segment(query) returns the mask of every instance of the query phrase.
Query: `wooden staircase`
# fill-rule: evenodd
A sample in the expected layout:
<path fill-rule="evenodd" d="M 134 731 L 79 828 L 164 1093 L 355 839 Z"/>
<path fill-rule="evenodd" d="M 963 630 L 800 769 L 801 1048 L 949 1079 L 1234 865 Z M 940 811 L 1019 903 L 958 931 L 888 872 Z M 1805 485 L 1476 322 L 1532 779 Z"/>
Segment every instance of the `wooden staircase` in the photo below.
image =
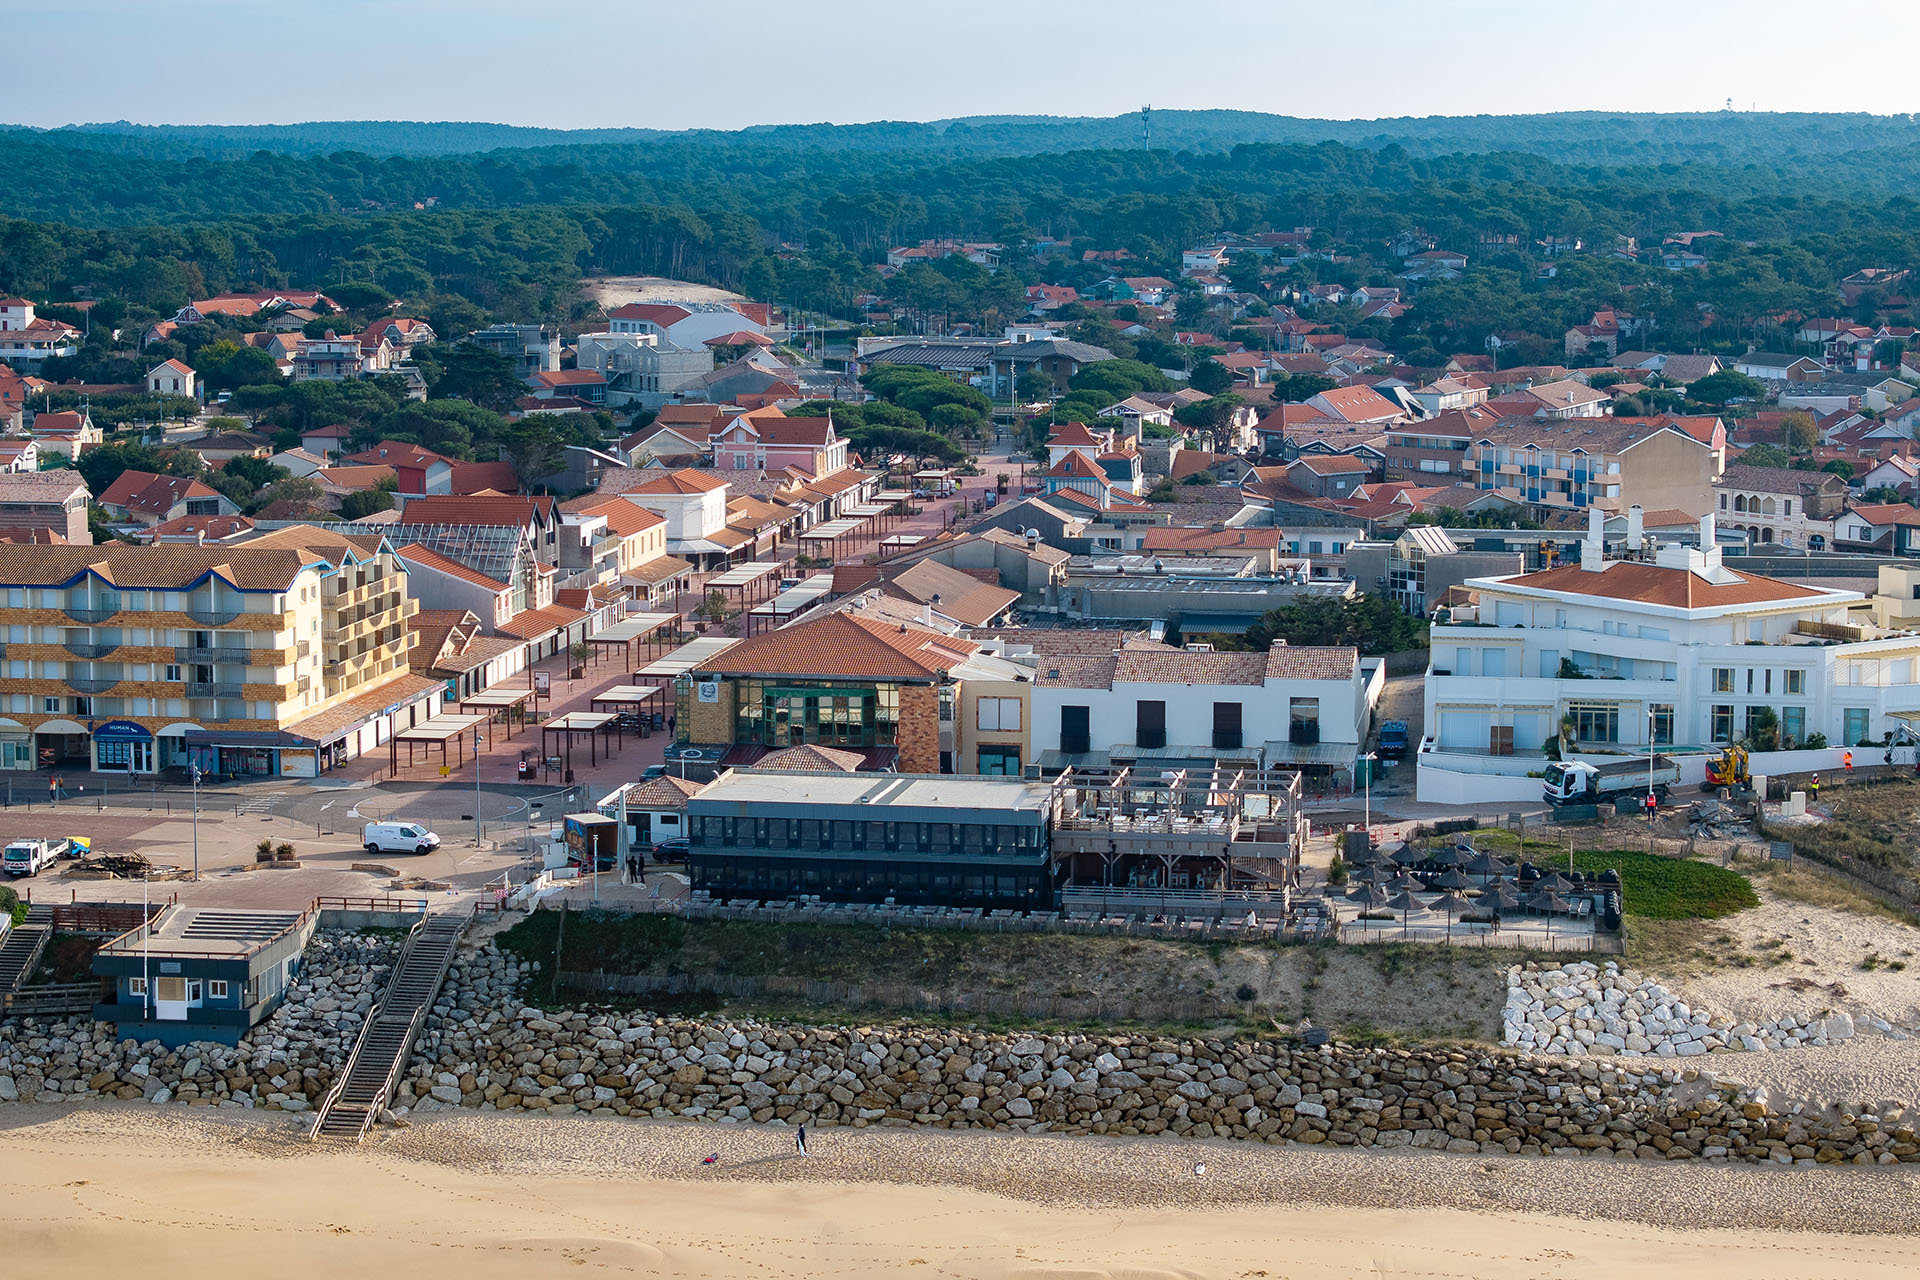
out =
<path fill-rule="evenodd" d="M 460 937 L 474 916 L 470 905 L 462 910 L 428 914 L 410 933 L 383 998 L 367 1018 L 342 1074 L 318 1107 L 310 1138 L 336 1138 L 356 1142 L 362 1140 L 391 1096 L 452 961 Z"/>
<path fill-rule="evenodd" d="M 0 944 L 0 996 L 17 991 L 34 972 L 53 934 L 51 914 L 43 906 L 29 908 L 26 920 L 8 933 L 4 944 Z"/>

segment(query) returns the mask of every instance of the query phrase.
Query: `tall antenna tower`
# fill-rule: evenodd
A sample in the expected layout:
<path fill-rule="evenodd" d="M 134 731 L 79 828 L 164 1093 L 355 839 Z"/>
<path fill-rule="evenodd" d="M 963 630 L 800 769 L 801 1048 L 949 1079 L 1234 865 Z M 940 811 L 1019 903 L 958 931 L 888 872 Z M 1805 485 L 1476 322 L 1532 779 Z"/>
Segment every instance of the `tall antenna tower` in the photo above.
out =
<path fill-rule="evenodd" d="M 1146 150 L 1151 151 L 1151 104 L 1144 104 L 1140 110 L 1140 115 L 1142 123 L 1144 145 Z"/>

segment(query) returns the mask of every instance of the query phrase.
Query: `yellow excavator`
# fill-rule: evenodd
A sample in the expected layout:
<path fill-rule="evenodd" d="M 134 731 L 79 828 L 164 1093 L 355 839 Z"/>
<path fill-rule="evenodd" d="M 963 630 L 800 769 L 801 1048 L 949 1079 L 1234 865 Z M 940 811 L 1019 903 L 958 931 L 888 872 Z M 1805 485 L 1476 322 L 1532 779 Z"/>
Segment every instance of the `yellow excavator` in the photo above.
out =
<path fill-rule="evenodd" d="M 1701 790 L 1708 791 L 1729 788 L 1735 791 L 1750 789 L 1752 785 L 1749 762 L 1749 753 L 1745 747 L 1730 744 L 1709 761 Z"/>

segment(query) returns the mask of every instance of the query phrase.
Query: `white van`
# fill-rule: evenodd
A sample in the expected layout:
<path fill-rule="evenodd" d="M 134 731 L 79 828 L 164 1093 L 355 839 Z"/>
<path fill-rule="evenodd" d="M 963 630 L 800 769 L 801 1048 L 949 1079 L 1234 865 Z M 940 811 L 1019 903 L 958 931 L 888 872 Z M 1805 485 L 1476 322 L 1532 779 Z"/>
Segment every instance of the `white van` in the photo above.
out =
<path fill-rule="evenodd" d="M 376 854 L 384 852 L 426 854 L 438 848 L 441 842 L 440 836 L 419 824 L 404 822 L 375 822 L 364 825 L 363 844 L 367 852 Z"/>

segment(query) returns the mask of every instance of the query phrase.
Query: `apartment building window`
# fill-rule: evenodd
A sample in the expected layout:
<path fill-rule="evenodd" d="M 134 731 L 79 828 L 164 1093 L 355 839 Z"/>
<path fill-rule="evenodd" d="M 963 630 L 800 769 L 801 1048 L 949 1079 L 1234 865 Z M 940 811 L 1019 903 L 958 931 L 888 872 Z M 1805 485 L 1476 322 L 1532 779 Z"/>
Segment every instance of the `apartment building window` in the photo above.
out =
<path fill-rule="evenodd" d="M 129 993 L 136 996 L 145 996 L 147 992 L 146 978 L 134 977 L 129 979 Z"/>
<path fill-rule="evenodd" d="M 173 664 L 169 664 L 164 667 L 164 681 L 172 683 L 182 682 L 182 666 Z"/>
<path fill-rule="evenodd" d="M 1213 710 L 1212 746 L 1216 749 L 1237 749 L 1243 745 L 1243 704 L 1239 702 L 1214 702 Z"/>
<path fill-rule="evenodd" d="M 1060 750 L 1066 754 L 1083 754 L 1090 751 L 1090 708 L 1084 705 L 1074 706 L 1062 706 L 1060 710 Z"/>
<path fill-rule="evenodd" d="M 1619 741 L 1619 723 L 1618 706 L 1609 704 L 1593 704 L 1569 703 L 1568 713 L 1575 721 L 1575 739 L 1582 742 L 1603 743 L 1614 743 Z"/>
<path fill-rule="evenodd" d="M 1320 741 L 1319 698 L 1297 698 L 1289 698 L 1289 743 L 1314 745 Z"/>
<path fill-rule="evenodd" d="M 1780 713 L 1782 740 L 1781 745 L 1783 749 L 1796 746 L 1805 739 L 1805 709 L 1801 707 L 1789 706 L 1783 708 Z"/>
<path fill-rule="evenodd" d="M 1021 727 L 1021 701 L 1016 698 L 992 698 L 984 697 L 977 700 L 977 728 L 982 731 L 1005 732 L 1018 731 Z"/>
<path fill-rule="evenodd" d="M 1843 729 L 1844 745 L 1850 746 L 1863 744 L 1867 738 L 1871 711 L 1867 708 L 1846 708 L 1843 712 Z"/>
<path fill-rule="evenodd" d="M 1710 727 L 1709 738 L 1712 743 L 1723 743 L 1732 739 L 1734 711 L 1732 705 L 1713 705 L 1710 709 Z"/>
<path fill-rule="evenodd" d="M 1020 748 L 1012 746 L 983 746 L 978 749 L 978 773 L 989 776 L 1018 776 L 1021 771 Z"/>
<path fill-rule="evenodd" d="M 1755 670 L 1749 667 L 1745 672 L 1746 693 L 1750 695 L 1755 692 L 1754 686 L 1755 682 Z"/>
<path fill-rule="evenodd" d="M 56 697 L 43 697 L 42 702 L 42 711 L 45 713 L 58 713 L 60 710 L 60 700 Z"/>
<path fill-rule="evenodd" d="M 1166 747 L 1166 702 L 1158 700 L 1138 700 L 1136 704 L 1136 727 L 1135 744 L 1139 749 Z"/>
<path fill-rule="evenodd" d="M 1772 673 L 1771 669 L 1765 669 L 1763 673 L 1763 693 L 1772 694 Z"/>
<path fill-rule="evenodd" d="M 1670 704 L 1650 704 L 1650 723 L 1652 743 L 1656 745 L 1672 745 L 1674 741 L 1674 707 Z"/>
<path fill-rule="evenodd" d="M 1718 693 L 1729 693 L 1733 691 L 1734 679 L 1733 668 L 1714 668 L 1712 676 L 1712 691 Z"/>
<path fill-rule="evenodd" d="M 227 999 L 229 994 L 229 980 L 211 979 L 207 983 L 207 997 L 213 999 Z"/>
<path fill-rule="evenodd" d="M 1801 670 L 1790 670 L 1783 672 L 1783 693 L 1790 695 L 1804 695 L 1805 689 L 1805 672 Z"/>

